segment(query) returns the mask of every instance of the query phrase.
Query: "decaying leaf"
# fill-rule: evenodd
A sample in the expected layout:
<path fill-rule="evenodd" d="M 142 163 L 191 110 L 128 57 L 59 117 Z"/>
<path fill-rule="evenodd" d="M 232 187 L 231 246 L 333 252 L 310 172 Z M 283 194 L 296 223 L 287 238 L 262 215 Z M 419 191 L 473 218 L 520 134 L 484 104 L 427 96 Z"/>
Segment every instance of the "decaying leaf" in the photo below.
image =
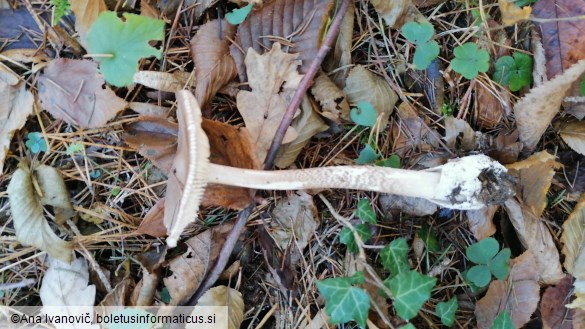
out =
<path fill-rule="evenodd" d="M 502 17 L 502 23 L 505 25 L 511 25 L 516 24 L 525 20 L 529 19 L 532 9 L 529 5 L 521 8 L 512 2 L 508 0 L 498 0 L 500 10 Z"/>
<path fill-rule="evenodd" d="M 69 123 L 86 128 L 102 127 L 120 111 L 126 107 L 127 103 L 116 95 L 105 83 L 98 71 L 97 63 L 89 60 L 75 60 L 62 58 L 54 60 L 45 68 L 44 73 L 39 76 L 38 82 L 39 96 L 44 108 L 55 117 Z"/>
<path fill-rule="evenodd" d="M 171 109 L 166 107 L 150 103 L 135 102 L 131 102 L 127 104 L 129 108 L 143 116 L 155 116 L 165 118 L 167 117 Z"/>
<path fill-rule="evenodd" d="M 104 0 L 68 0 L 71 5 L 71 9 L 75 15 L 75 28 L 78 33 L 80 37 L 80 42 L 87 50 L 87 34 L 93 24 L 101 12 L 107 10 L 106 4 Z"/>
<path fill-rule="evenodd" d="M 402 159 L 408 153 L 416 149 L 420 149 L 423 151 L 430 151 L 431 147 L 429 146 L 437 143 L 437 142 L 434 136 L 439 136 L 436 132 L 433 133 L 423 120 L 415 108 L 403 101 L 397 108 L 397 112 L 399 119 L 398 123 L 393 123 L 391 131 L 392 137 L 394 139 L 393 152 L 400 156 Z"/>
<path fill-rule="evenodd" d="M 236 38 L 236 44 L 230 47 L 230 51 L 236 63 L 241 82 L 247 81 L 246 74 L 249 69 L 248 65 L 244 63 L 250 47 L 257 53 L 262 54 L 267 50 L 272 49 L 275 40 L 288 39 L 294 46 L 290 47 L 289 52 L 298 54 L 297 58 L 301 61 L 299 71 L 304 74 L 317 54 L 325 26 L 328 19 L 328 13 L 333 9 L 333 1 L 329 0 L 276 0 L 266 4 L 259 10 L 252 12 L 243 23 L 238 26 Z"/>
<path fill-rule="evenodd" d="M 0 174 L 2 173 L 4 162 L 10 143 L 14 131 L 21 128 L 25 123 L 28 116 L 33 110 L 34 97 L 30 92 L 26 90 L 26 84 L 20 81 L 18 77 L 14 73 L 10 72 L 2 66 L 0 66 Z"/>
<path fill-rule="evenodd" d="M 147 234 L 154 237 L 163 237 L 167 235 L 167 230 L 164 224 L 164 216 L 165 198 L 160 198 L 156 203 L 147 213 L 140 224 L 135 233 L 143 234 Z"/>
<path fill-rule="evenodd" d="M 52 206 L 54 211 L 55 221 L 58 225 L 63 225 L 67 220 L 72 218 L 75 214 L 66 186 L 58 170 L 52 167 L 44 165 L 40 165 L 34 168 L 33 176 L 43 194 L 40 198 L 40 203 L 43 205 Z"/>
<path fill-rule="evenodd" d="M 33 186 L 33 174 L 23 162 L 13 174 L 7 189 L 8 192 L 14 226 L 17 240 L 24 245 L 30 245 L 45 251 L 51 256 L 65 262 L 70 262 L 72 259 L 72 244 L 61 239 L 55 234 L 44 216 L 43 211 L 42 202 L 52 201 L 50 199 L 61 200 L 68 200 L 68 196 L 63 196 L 59 194 L 65 192 L 59 188 L 53 189 L 55 185 L 64 185 L 61 177 L 56 169 L 43 165 L 41 170 L 35 169 L 36 173 L 40 173 L 45 175 L 49 172 L 54 171 L 50 175 L 52 180 L 60 180 L 60 182 L 49 184 L 43 184 L 45 189 L 40 191 L 43 193 L 43 198 L 38 195 Z"/>
<path fill-rule="evenodd" d="M 153 304 L 155 294 L 159 283 L 162 270 L 162 266 L 165 260 L 167 249 L 155 248 L 136 257 L 136 258 L 141 267 L 142 273 L 142 278 L 136 286 L 132 294 L 130 305 L 143 306 L 149 306 Z"/>
<path fill-rule="evenodd" d="M 448 147 L 452 149 L 455 149 L 456 144 L 459 140 L 460 144 L 460 148 L 464 151 L 469 151 L 475 149 L 477 143 L 477 139 L 478 135 L 465 120 L 459 119 L 448 115 L 445 119 L 445 140 Z"/>
<path fill-rule="evenodd" d="M 399 29 L 405 22 L 415 21 L 419 22 L 423 21 L 427 21 L 426 19 L 411 2 L 411 0 L 400 0 L 396 1 L 380 0 L 372 0 L 370 1 L 381 18 L 382 17 L 388 26 Z"/>
<path fill-rule="evenodd" d="M 581 121 L 576 122 L 572 122 L 567 124 L 562 127 L 559 133 L 562 138 L 572 149 L 581 154 L 585 155 L 585 122 Z"/>
<path fill-rule="evenodd" d="M 251 138 L 251 142 L 255 147 L 255 157 L 263 162 L 275 133 L 286 111 L 287 106 L 302 77 L 297 71 L 297 67 L 300 63 L 296 54 L 284 54 L 279 43 L 274 43 L 270 52 L 262 55 L 251 49 L 246 57 L 246 64 L 249 82 L 252 91 L 241 91 L 237 96 L 237 104 Z M 290 127 L 282 143 L 288 143 L 296 138 L 296 132 Z"/>
<path fill-rule="evenodd" d="M 540 311 L 544 329 L 573 329 L 573 325 L 572 321 L 576 310 L 568 309 L 564 306 L 569 302 L 571 294 L 572 279 L 572 275 L 566 275 L 556 286 L 552 286 L 547 288 L 542 297 L 540 305 Z"/>
<path fill-rule="evenodd" d="M 563 224 L 563 233 L 561 239 L 563 246 L 562 252 L 565 257 L 564 265 L 566 270 L 575 277 L 574 288 L 574 292 L 576 299 L 566 307 L 575 308 L 580 308 L 585 311 L 585 196 L 582 196 L 578 203 L 569 217 Z"/>
<path fill-rule="evenodd" d="M 500 100 L 488 87 L 481 83 L 476 83 L 475 87 L 477 116 L 476 118 L 478 126 L 485 129 L 493 129 L 499 124 L 504 114 L 504 108 Z"/>
<path fill-rule="evenodd" d="M 575 64 L 553 79 L 546 82 L 539 86 L 534 88 L 514 105 L 514 110 L 516 121 L 520 135 L 520 139 L 524 144 L 527 149 L 534 149 L 554 117 L 558 112 L 564 97 L 571 86 L 585 71 L 585 59 Z"/>
<path fill-rule="evenodd" d="M 158 1 L 158 8 L 168 17 L 174 17 L 181 4 L 182 4 L 182 9 L 189 8 L 193 8 L 192 14 L 194 20 L 198 20 L 202 16 L 206 9 L 214 5 L 218 0 L 166 0 L 164 1 Z"/>
<path fill-rule="evenodd" d="M 233 59 L 230 55 L 230 40 L 233 40 L 236 28 L 234 25 L 229 24 L 224 20 L 220 22 L 216 20 L 211 20 L 200 27 L 190 44 L 191 52 L 195 65 L 195 73 L 197 81 L 195 95 L 202 108 L 205 108 L 208 103 L 224 85 L 237 76 L 237 71 L 235 63 Z"/>
<path fill-rule="evenodd" d="M 317 75 L 311 88 L 311 92 L 315 98 L 321 104 L 321 115 L 332 121 L 339 121 L 340 116 L 348 119 L 350 108 L 344 93 L 339 88 L 328 76 L 323 73 Z"/>
<path fill-rule="evenodd" d="M 518 130 L 514 130 L 511 132 L 501 131 L 498 135 L 494 140 L 494 144 L 491 151 L 489 152 L 489 156 L 493 158 L 503 164 L 509 164 L 513 163 L 517 161 L 519 155 L 523 148 L 523 144 L 518 141 L 519 134 Z"/>
<path fill-rule="evenodd" d="M 301 105 L 301 114 L 293 120 L 291 127 L 294 128 L 298 135 L 294 140 L 289 143 L 282 145 L 278 153 L 275 161 L 275 165 L 280 168 L 285 168 L 293 164 L 297 157 L 313 136 L 328 129 L 329 128 L 318 115 L 314 109 L 314 103 L 310 100 L 308 96 L 305 96 Z"/>
<path fill-rule="evenodd" d="M 170 92 L 175 92 L 192 86 L 195 84 L 191 72 L 176 71 L 171 73 L 167 72 L 149 71 L 139 71 L 134 74 L 133 81 L 136 83 L 161 91 Z"/>
<path fill-rule="evenodd" d="M 470 230 L 477 241 L 479 241 L 492 235 L 496 233 L 496 227 L 493 221 L 493 218 L 499 207 L 498 205 L 493 205 L 477 210 L 470 210 L 466 211 L 466 216 L 468 220 Z"/>
<path fill-rule="evenodd" d="M 209 141 L 205 133 L 200 128 L 202 119 L 200 109 L 194 96 L 189 91 L 181 91 L 176 94 L 178 103 L 177 118 L 179 125 L 177 149 L 168 178 L 164 215 L 164 223 L 168 231 L 167 246 L 175 247 L 181 234 L 185 228 L 196 220 L 196 216 L 206 185 L 205 176 L 209 162 Z"/>
<path fill-rule="evenodd" d="M 552 236 L 547 227 L 540 218 L 534 215 L 530 210 L 513 199 L 510 199 L 505 202 L 505 208 L 513 225 L 521 243 L 527 250 L 531 251 L 534 255 L 538 255 L 535 259 L 536 266 L 540 281 L 546 284 L 556 284 L 562 279 L 564 275 L 561 267 L 558 250 L 556 248 Z"/>
<path fill-rule="evenodd" d="M 124 127 L 126 133 L 123 136 L 123 140 L 131 147 L 135 149 L 142 155 L 149 159 L 159 168 L 168 174 L 170 171 L 177 148 L 178 125 L 161 117 L 156 117 L 143 116 L 139 120 Z"/>
<path fill-rule="evenodd" d="M 126 277 L 116 284 L 112 289 L 102 300 L 98 305 L 100 307 L 108 307 L 109 310 L 118 309 L 123 309 L 124 306 L 128 306 L 131 292 L 134 287 L 134 282 L 131 277 Z"/>
<path fill-rule="evenodd" d="M 340 88 L 344 87 L 346 78 L 351 64 L 351 53 L 353 38 L 354 27 L 355 5 L 351 1 L 342 20 L 338 36 L 334 46 L 328 57 L 324 60 L 323 65 L 324 70 L 329 73 L 336 71 L 329 76 L 334 83 Z"/>
<path fill-rule="evenodd" d="M 398 98 L 396 94 L 390 87 L 386 81 L 360 65 L 353 68 L 349 73 L 345 86 L 343 90 L 347 96 L 350 103 L 354 105 L 361 101 L 366 101 L 373 105 L 378 113 L 380 128 L 383 129 L 387 125 L 389 116 L 393 111 Z M 343 119 L 349 120 L 348 116 Z"/>
<path fill-rule="evenodd" d="M 95 302 L 95 297 L 96 289 L 95 285 L 88 285 L 89 281 L 89 274 L 87 262 L 84 258 L 76 258 L 70 263 L 65 263 L 57 259 L 49 258 L 49 266 L 44 276 L 39 293 L 43 306 L 48 306 L 52 307 L 59 306 L 63 306 L 63 312 L 60 314 L 70 314 L 66 311 L 68 306 L 70 307 L 93 306 Z M 88 309 L 93 313 L 92 308 Z"/>
<path fill-rule="evenodd" d="M 509 174 L 515 176 L 518 180 L 518 184 L 516 184 L 516 195 L 523 200 L 524 203 L 536 217 L 540 217 L 547 204 L 547 194 L 552 182 L 553 177 L 556 169 L 560 168 L 561 164 L 555 161 L 556 157 L 544 151 L 535 154 L 524 160 L 508 165 Z"/>
<path fill-rule="evenodd" d="M 244 301 L 240 292 L 234 289 L 224 286 L 217 286 L 206 291 L 199 300 L 196 306 L 228 306 L 228 329 L 238 329 L 243 321 L 244 315 Z"/>
<path fill-rule="evenodd" d="M 520 328 L 530 320 L 532 314 L 538 307 L 540 287 L 538 283 L 538 271 L 535 265 L 535 257 L 532 252 L 528 251 L 510 261 L 510 272 L 508 277 L 505 281 L 499 280 L 492 281 L 485 296 L 477 302 L 475 312 L 477 320 L 478 328 L 483 329 L 490 328 L 497 315 L 504 311 L 508 311 L 512 319 L 515 328 Z"/>

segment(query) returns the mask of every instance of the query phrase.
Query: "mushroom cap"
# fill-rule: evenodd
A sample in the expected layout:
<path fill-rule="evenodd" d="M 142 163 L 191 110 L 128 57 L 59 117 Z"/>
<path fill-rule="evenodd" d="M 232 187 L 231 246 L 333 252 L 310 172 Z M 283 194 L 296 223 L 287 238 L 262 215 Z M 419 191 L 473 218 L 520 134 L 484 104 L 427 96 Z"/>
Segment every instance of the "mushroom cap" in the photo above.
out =
<path fill-rule="evenodd" d="M 168 233 L 166 241 L 169 247 L 175 247 L 180 236 L 186 226 L 196 220 L 199 206 L 202 200 L 207 181 L 206 175 L 208 171 L 210 151 L 209 141 L 201 125 L 202 119 L 201 110 L 197 101 L 191 92 L 184 90 L 176 92 L 176 97 L 178 106 L 177 117 L 179 127 L 177 151 L 169 175 L 165 200 L 164 223 Z"/>

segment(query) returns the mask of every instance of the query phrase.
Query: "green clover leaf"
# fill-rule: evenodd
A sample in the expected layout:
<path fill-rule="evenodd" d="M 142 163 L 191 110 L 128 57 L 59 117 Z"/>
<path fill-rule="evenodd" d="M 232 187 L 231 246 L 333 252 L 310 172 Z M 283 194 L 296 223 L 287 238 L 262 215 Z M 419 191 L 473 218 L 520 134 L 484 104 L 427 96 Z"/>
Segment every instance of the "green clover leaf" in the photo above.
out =
<path fill-rule="evenodd" d="M 490 237 L 482 240 L 468 247 L 466 251 L 466 255 L 469 260 L 477 264 L 471 268 L 466 273 L 466 279 L 478 287 L 483 287 L 489 284 L 492 275 L 501 281 L 507 277 L 509 270 L 509 263 L 511 252 L 509 248 L 505 248 L 498 252 L 499 248 L 499 245 L 496 239 Z"/>
<path fill-rule="evenodd" d="M 402 26 L 401 31 L 405 38 L 416 45 L 430 41 L 434 34 L 435 33 L 433 25 L 427 22 L 417 23 L 419 22 L 408 22 Z"/>
<path fill-rule="evenodd" d="M 344 227 L 339 234 L 339 238 L 341 243 L 347 245 L 348 250 L 353 253 L 357 253 L 359 250 L 353 232 L 348 227 Z M 360 224 L 355 226 L 355 229 L 362 241 L 365 242 L 371 238 L 371 232 L 368 224 Z"/>
<path fill-rule="evenodd" d="M 389 278 L 392 278 L 399 274 L 410 270 L 410 266 L 408 261 L 408 257 L 409 247 L 405 238 L 399 238 L 394 240 L 383 248 L 380 252 L 380 261 L 385 269 L 391 272 Z"/>
<path fill-rule="evenodd" d="M 88 51 L 93 55 L 97 55 L 96 60 L 100 61 L 100 70 L 107 82 L 115 86 L 121 87 L 133 84 L 133 76 L 138 70 L 139 59 L 154 56 L 160 59 L 162 51 L 149 45 L 150 40 L 163 40 L 165 21 L 134 14 L 124 13 L 124 22 L 119 18 L 115 12 L 109 11 L 104 11 L 97 18 L 87 35 Z"/>
<path fill-rule="evenodd" d="M 413 63 L 417 70 L 423 70 L 427 69 L 434 59 L 438 57 L 440 51 L 440 47 L 436 41 L 431 41 L 423 43 L 417 45 L 416 48 L 413 59 Z"/>
<path fill-rule="evenodd" d="M 449 301 L 445 302 L 441 302 L 437 304 L 435 309 L 437 314 L 440 318 L 443 325 L 450 327 L 454 324 L 455 318 L 455 314 L 458 307 L 458 302 L 456 297 L 452 297 Z"/>
<path fill-rule="evenodd" d="M 48 148 L 48 147 L 42 133 L 38 132 L 32 132 L 27 134 L 27 139 L 28 139 L 25 143 L 25 144 L 33 154 L 37 154 L 41 152 L 47 152 Z"/>
<path fill-rule="evenodd" d="M 375 152 L 373 148 L 368 143 L 360 152 L 360 153 L 357 160 L 356 158 L 356 164 L 369 164 L 374 162 L 379 158 L 381 157 L 381 154 Z"/>
<path fill-rule="evenodd" d="M 251 11 L 253 7 L 253 3 L 251 3 L 241 8 L 235 9 L 225 15 L 226 19 L 229 23 L 233 25 L 237 25 L 243 23 Z"/>
<path fill-rule="evenodd" d="M 466 255 L 469 260 L 477 264 L 487 264 L 497 254 L 499 249 L 499 245 L 497 241 L 493 238 L 489 237 L 469 246 L 466 251 Z"/>
<path fill-rule="evenodd" d="M 364 223 L 375 224 L 373 225 L 377 224 L 377 220 L 376 215 L 372 207 L 369 199 L 365 198 L 360 200 L 359 201 L 357 206 L 356 215 L 357 217 L 361 219 Z"/>
<path fill-rule="evenodd" d="M 393 295 L 396 312 L 403 320 L 408 320 L 416 316 L 424 303 L 430 298 L 430 294 L 438 279 L 421 274 L 415 270 L 403 272 L 390 279 L 386 279 L 384 282 L 388 287 Z"/>
<path fill-rule="evenodd" d="M 514 92 L 519 90 L 523 87 L 532 84 L 532 72 L 533 62 L 532 57 L 522 53 L 516 52 L 512 56 L 504 56 L 498 59 L 495 64 L 495 69 L 493 79 L 497 82 L 504 86 L 509 86 L 510 90 Z"/>
<path fill-rule="evenodd" d="M 452 69 L 456 72 L 461 74 L 468 79 L 472 79 L 476 77 L 479 72 L 486 72 L 489 68 L 489 55 L 487 51 L 482 49 L 478 49 L 477 45 L 473 43 L 466 43 L 455 48 L 454 51 L 455 58 L 451 62 Z"/>
<path fill-rule="evenodd" d="M 370 300 L 368 294 L 362 289 L 352 285 L 360 284 L 365 281 L 364 276 L 362 272 L 357 272 L 351 277 L 344 277 L 327 279 L 316 282 L 317 288 L 326 300 L 325 310 L 330 318 L 331 323 L 335 324 L 344 323 L 351 321 L 356 321 L 361 328 L 365 328 L 370 306 Z"/>
<path fill-rule="evenodd" d="M 359 125 L 370 127 L 372 127 L 376 124 L 378 113 L 372 104 L 366 101 L 360 101 L 356 104 L 357 108 L 352 108 L 350 112 L 350 117 L 352 121 Z"/>

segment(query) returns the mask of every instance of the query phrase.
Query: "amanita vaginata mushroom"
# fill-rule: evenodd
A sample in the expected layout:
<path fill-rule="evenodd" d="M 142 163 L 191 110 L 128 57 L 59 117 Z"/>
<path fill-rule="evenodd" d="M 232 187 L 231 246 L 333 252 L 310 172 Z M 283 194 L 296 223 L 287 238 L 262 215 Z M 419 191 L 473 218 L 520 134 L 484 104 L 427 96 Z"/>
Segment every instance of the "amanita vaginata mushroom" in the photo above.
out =
<path fill-rule="evenodd" d="M 184 188 L 180 201 L 186 203 L 178 212 L 165 210 L 165 224 L 170 232 L 166 242 L 170 246 L 175 246 L 178 238 L 189 221 L 180 220 L 189 215 L 190 221 L 194 221 L 206 184 L 221 184 L 255 189 L 276 190 L 320 189 L 334 188 L 371 191 L 423 198 L 447 208 L 463 210 L 479 209 L 491 204 L 502 203 L 514 194 L 514 179 L 506 173 L 508 169 L 485 155 L 472 155 L 452 160 L 441 166 L 420 171 L 371 166 L 340 166 L 293 170 L 268 171 L 245 169 L 209 163 L 209 142 L 201 126 L 201 115 L 199 106 L 194 96 L 190 92 L 182 90 L 177 93 L 178 107 L 179 135 L 178 153 L 182 147 L 190 147 L 189 163 L 174 163 L 174 170 L 187 170 L 187 181 L 181 184 Z M 177 220 L 183 223 L 177 226 L 172 224 Z M 169 195 L 167 191 L 167 198 L 176 196 Z"/>

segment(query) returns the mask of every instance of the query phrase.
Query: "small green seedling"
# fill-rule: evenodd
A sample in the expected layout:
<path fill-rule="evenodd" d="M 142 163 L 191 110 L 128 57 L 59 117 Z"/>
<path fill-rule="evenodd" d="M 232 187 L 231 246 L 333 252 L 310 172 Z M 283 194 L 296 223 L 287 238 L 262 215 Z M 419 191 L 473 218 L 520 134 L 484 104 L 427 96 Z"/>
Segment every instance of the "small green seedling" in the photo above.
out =
<path fill-rule="evenodd" d="M 111 195 L 114 197 L 118 196 L 122 190 L 120 187 L 117 186 L 115 187 L 111 190 Z"/>
<path fill-rule="evenodd" d="M 453 116 L 454 111 L 452 107 L 448 104 L 447 103 L 443 103 L 442 108 L 441 106 L 441 111 L 444 116 Z"/>
<path fill-rule="evenodd" d="M 366 323 L 370 306 L 370 299 L 367 293 L 362 289 L 355 286 L 365 282 L 364 274 L 361 272 L 357 272 L 353 276 L 327 279 L 316 282 L 317 288 L 326 300 L 325 310 L 330 318 L 331 323 L 336 324 L 345 323 L 350 321 L 354 321 L 362 328 L 366 328 Z"/>
<path fill-rule="evenodd" d="M 235 9 L 232 11 L 226 14 L 226 19 L 229 23 L 233 25 L 237 25 L 243 23 L 251 11 L 253 7 L 252 3 L 249 4 L 241 8 Z"/>
<path fill-rule="evenodd" d="M 378 113 L 372 104 L 366 101 L 360 101 L 356 104 L 356 108 L 352 108 L 350 112 L 350 117 L 352 121 L 359 125 L 368 127 L 372 127 L 376 124 Z"/>
<path fill-rule="evenodd" d="M 498 279 L 503 280 L 507 277 L 509 270 L 509 263 L 511 252 L 509 248 L 502 249 L 499 253 L 499 245 L 496 239 L 490 237 L 482 240 L 468 247 L 466 251 L 466 255 L 469 260 L 477 264 L 471 268 L 466 273 L 466 279 L 478 287 L 484 287 L 488 285 L 491 279 L 492 275 Z"/>
<path fill-rule="evenodd" d="M 458 308 L 458 304 L 457 297 L 452 297 L 449 301 L 445 302 L 440 302 L 437 304 L 435 309 L 437 314 L 441 320 L 442 324 L 446 326 L 450 327 L 454 324 L 456 311 Z"/>
<path fill-rule="evenodd" d="M 360 164 L 360 165 L 373 163 L 381 157 L 381 154 L 376 152 L 373 148 L 373 147 L 368 144 L 366 144 L 366 145 L 360 152 L 360 153 L 357 160 L 356 158 L 356 164 Z"/>
<path fill-rule="evenodd" d="M 27 142 L 26 140 L 25 144 L 27 147 L 33 154 L 37 154 L 41 152 L 47 152 L 48 148 L 47 144 L 41 132 L 31 132 L 27 134 Z"/>
<path fill-rule="evenodd" d="M 508 311 L 502 311 L 494 320 L 490 329 L 513 329 L 517 328 L 514 325 L 510 315 Z"/>
<path fill-rule="evenodd" d="M 68 155 L 72 155 L 78 153 L 83 153 L 84 149 L 85 149 L 84 145 L 82 143 L 74 142 L 67 147 L 66 152 Z"/>
<path fill-rule="evenodd" d="M 138 63 L 140 59 L 153 56 L 160 59 L 162 51 L 149 45 L 150 40 L 161 41 L 164 37 L 165 21 L 134 14 L 124 13 L 124 21 L 117 17 L 116 12 L 104 11 L 98 17 L 92 26 L 87 36 L 89 56 L 93 57 L 100 62 L 100 70 L 106 82 L 115 86 L 122 87 L 132 84 L 134 75 L 138 70 Z"/>
<path fill-rule="evenodd" d="M 363 222 L 355 226 L 355 229 L 362 241 L 364 242 L 370 239 L 372 234 L 370 230 L 370 224 L 375 225 L 377 224 L 377 220 L 376 215 L 371 205 L 371 201 L 366 198 L 359 200 L 356 211 L 356 216 Z M 359 251 L 354 235 L 350 228 L 345 227 L 340 231 L 339 238 L 341 243 L 345 244 L 350 252 L 355 253 Z"/>
<path fill-rule="evenodd" d="M 509 86 L 511 92 L 519 91 L 522 87 L 529 86 L 532 82 L 532 73 L 533 61 L 531 56 L 522 53 L 516 52 L 511 56 L 505 56 L 501 57 L 496 61 L 494 75 L 493 77 L 494 81 L 504 86 Z"/>
<path fill-rule="evenodd" d="M 440 51 L 440 47 L 436 41 L 431 40 L 435 33 L 432 24 L 425 22 L 420 23 L 416 22 L 409 22 L 404 24 L 401 30 L 405 38 L 409 41 L 415 44 L 416 48 L 413 59 L 413 64 L 417 69 L 422 70 L 428 68 L 432 61 L 438 57 Z"/>
<path fill-rule="evenodd" d="M 62 17 L 64 17 L 70 10 L 71 6 L 68 0 L 50 0 L 50 4 L 54 7 L 52 9 L 52 13 L 51 22 L 52 26 L 56 26 L 58 24 Z"/>
<path fill-rule="evenodd" d="M 455 58 L 451 62 L 451 66 L 454 71 L 461 74 L 464 77 L 468 79 L 472 79 L 476 77 L 479 72 L 487 72 L 489 68 L 489 62 L 490 58 L 488 52 L 483 49 L 478 49 L 477 45 L 473 43 L 466 43 L 455 48 L 454 53 Z"/>

